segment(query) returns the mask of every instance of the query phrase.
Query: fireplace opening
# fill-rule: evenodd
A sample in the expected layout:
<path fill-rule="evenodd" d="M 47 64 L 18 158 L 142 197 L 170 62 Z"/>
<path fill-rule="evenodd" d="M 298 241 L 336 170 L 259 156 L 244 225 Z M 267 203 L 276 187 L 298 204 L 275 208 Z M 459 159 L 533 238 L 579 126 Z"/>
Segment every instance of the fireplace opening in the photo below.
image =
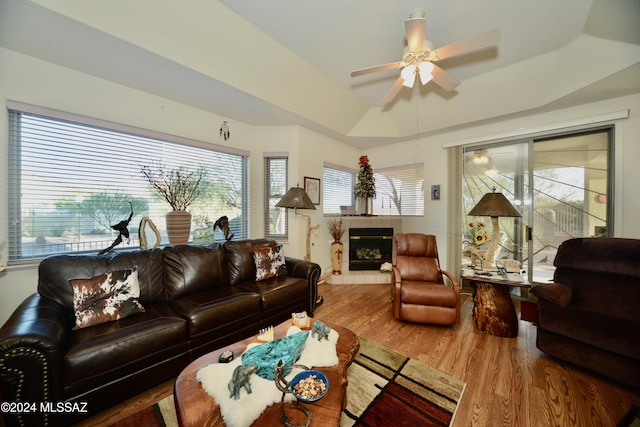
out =
<path fill-rule="evenodd" d="M 381 265 L 386 262 L 391 262 L 392 258 L 392 250 L 393 228 L 349 228 L 349 270 L 379 270 Z"/>

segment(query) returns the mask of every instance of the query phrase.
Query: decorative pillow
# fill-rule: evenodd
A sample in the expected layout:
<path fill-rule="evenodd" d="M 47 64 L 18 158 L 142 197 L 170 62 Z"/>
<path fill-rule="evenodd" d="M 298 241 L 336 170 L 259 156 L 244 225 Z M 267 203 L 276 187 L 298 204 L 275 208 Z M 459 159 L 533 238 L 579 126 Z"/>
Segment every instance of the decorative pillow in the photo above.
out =
<path fill-rule="evenodd" d="M 89 279 L 71 279 L 70 283 L 73 293 L 73 300 L 76 323 L 75 329 L 82 328 L 120 319 L 139 312 L 145 312 L 144 308 L 138 301 L 140 291 L 137 268 L 130 270 L 122 270 L 109 272 Z"/>
<path fill-rule="evenodd" d="M 282 249 L 282 245 L 276 245 L 275 247 L 271 246 L 254 247 L 254 258 L 256 269 L 256 281 L 260 281 L 268 278 L 287 274 L 285 261 Z"/>

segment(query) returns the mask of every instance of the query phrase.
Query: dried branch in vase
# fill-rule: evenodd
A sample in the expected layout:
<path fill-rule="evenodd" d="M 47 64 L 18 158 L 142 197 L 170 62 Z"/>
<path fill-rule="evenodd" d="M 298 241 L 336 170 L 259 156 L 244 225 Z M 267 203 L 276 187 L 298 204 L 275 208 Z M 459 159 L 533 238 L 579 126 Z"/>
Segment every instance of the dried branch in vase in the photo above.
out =
<path fill-rule="evenodd" d="M 206 173 L 202 166 L 196 169 L 190 170 L 184 167 L 170 168 L 159 162 L 152 165 L 143 165 L 140 170 L 141 174 L 148 182 L 151 189 L 155 191 L 175 210 L 186 210 L 200 195 L 201 189 Z"/>

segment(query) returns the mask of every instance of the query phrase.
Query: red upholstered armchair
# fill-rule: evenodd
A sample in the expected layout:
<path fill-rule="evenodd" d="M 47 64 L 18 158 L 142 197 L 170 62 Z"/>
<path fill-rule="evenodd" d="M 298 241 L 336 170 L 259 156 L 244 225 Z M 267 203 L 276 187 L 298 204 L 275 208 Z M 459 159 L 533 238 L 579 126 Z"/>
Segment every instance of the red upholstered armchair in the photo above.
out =
<path fill-rule="evenodd" d="M 406 234 L 398 233 L 394 235 L 392 260 L 393 268 L 392 298 L 394 317 L 401 320 L 413 322 L 446 325 L 460 324 L 460 291 L 457 279 L 448 272 L 441 270 L 439 260 L 435 236 L 415 233 Z M 445 275 L 449 283 L 445 283 Z"/>

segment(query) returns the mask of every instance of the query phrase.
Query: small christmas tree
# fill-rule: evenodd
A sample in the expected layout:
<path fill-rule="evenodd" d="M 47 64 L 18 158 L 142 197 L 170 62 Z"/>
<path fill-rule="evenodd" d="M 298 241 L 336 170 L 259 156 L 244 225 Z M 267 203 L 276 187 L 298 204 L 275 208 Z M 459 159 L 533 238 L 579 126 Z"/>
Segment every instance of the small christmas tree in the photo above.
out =
<path fill-rule="evenodd" d="M 375 186 L 375 182 L 372 169 L 369 163 L 368 156 L 364 155 L 359 158 L 359 162 L 360 168 L 358 175 L 357 182 L 354 188 L 354 194 L 356 197 L 371 198 L 375 197 L 376 193 Z"/>

